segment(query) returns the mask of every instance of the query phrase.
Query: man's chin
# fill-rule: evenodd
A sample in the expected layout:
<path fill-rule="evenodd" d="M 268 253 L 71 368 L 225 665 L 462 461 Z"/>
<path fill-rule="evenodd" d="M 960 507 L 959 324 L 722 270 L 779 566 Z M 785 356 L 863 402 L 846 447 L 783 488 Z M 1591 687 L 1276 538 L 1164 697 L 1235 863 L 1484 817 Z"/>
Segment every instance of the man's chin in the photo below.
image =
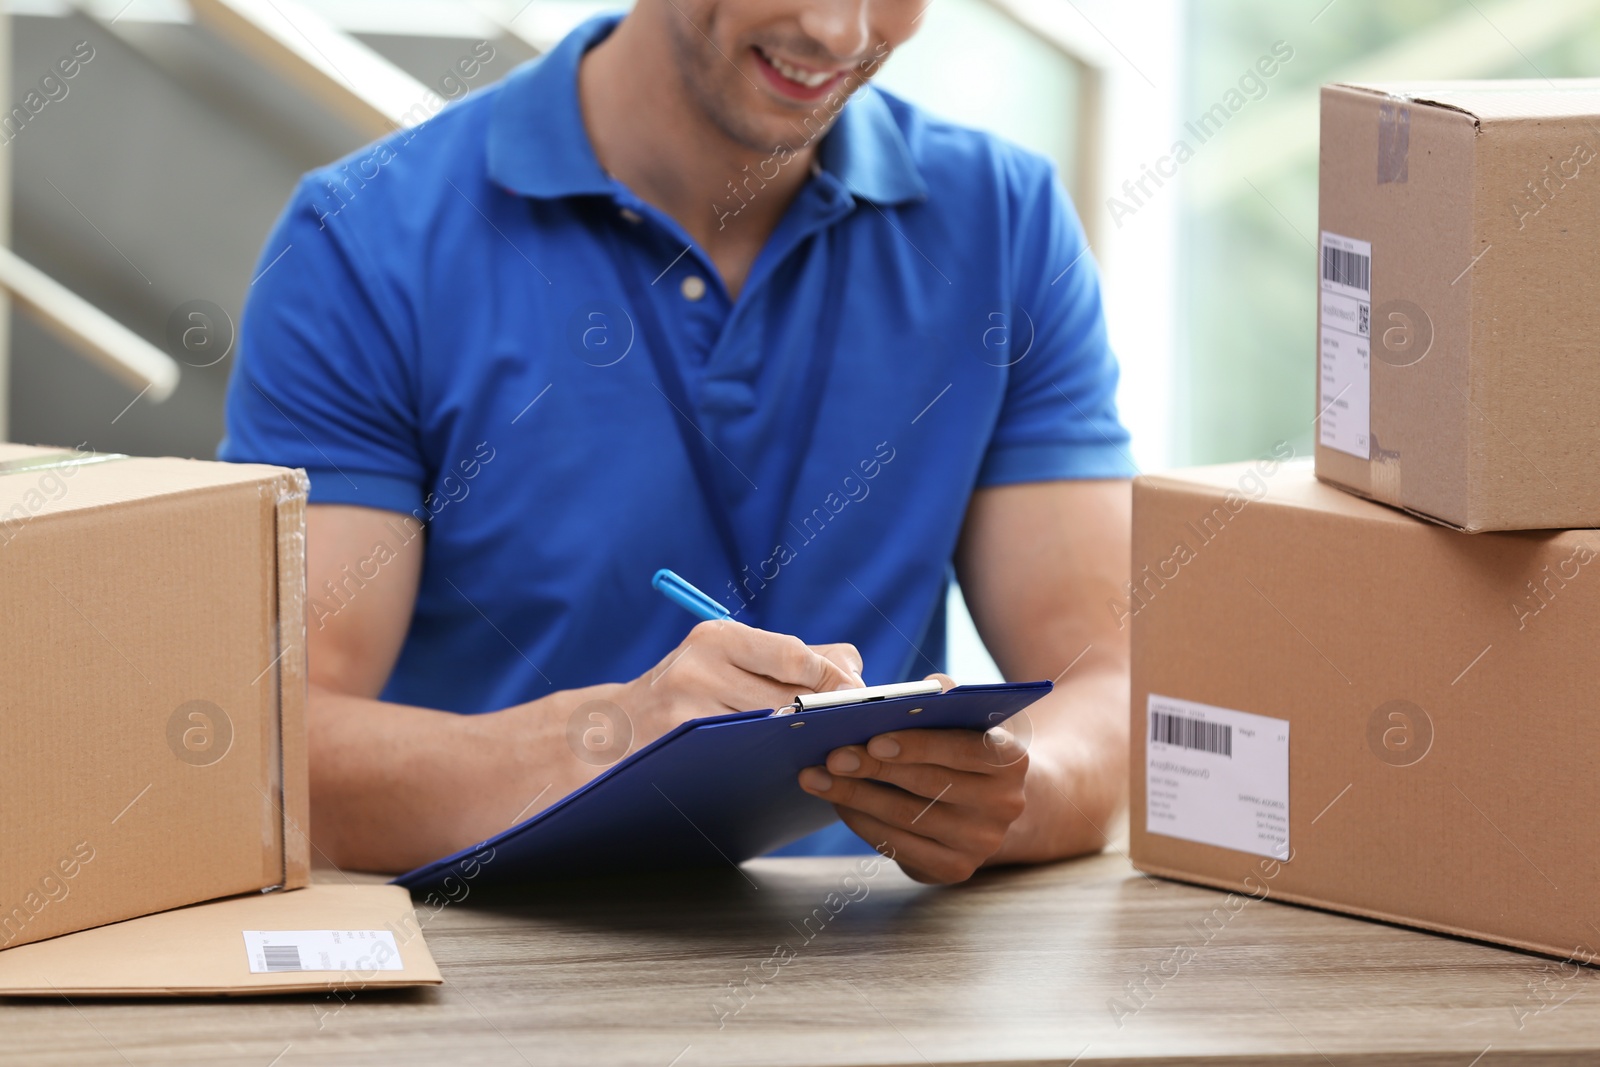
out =
<path fill-rule="evenodd" d="M 832 125 L 835 117 L 830 109 L 819 104 L 815 115 L 811 109 L 784 109 L 755 118 L 746 112 L 733 119 L 725 118 L 717 122 L 725 135 L 743 148 L 752 152 L 777 154 L 785 150 L 796 152 L 819 141 Z"/>
<path fill-rule="evenodd" d="M 851 94 L 838 91 L 807 104 L 771 99 L 762 101 L 757 113 L 746 112 L 740 116 L 743 135 L 737 138 L 743 145 L 765 151 L 781 144 L 793 150 L 818 142 L 831 128 Z"/>

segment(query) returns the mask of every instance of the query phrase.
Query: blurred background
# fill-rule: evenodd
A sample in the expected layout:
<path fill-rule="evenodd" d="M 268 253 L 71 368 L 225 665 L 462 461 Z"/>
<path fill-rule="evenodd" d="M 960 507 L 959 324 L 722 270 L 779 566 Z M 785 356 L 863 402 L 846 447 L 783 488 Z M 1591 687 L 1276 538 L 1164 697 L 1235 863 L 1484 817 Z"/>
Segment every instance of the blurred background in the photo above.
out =
<path fill-rule="evenodd" d="M 543 51 L 584 18 L 623 4 L 557 0 L 0 0 L 0 62 L 10 69 L 0 128 L 0 203 L 0 283 L 14 295 L 0 320 L 0 439 L 134 453 L 212 457 L 222 431 L 221 407 L 235 327 L 265 235 L 299 174 L 495 81 Z M 1104 277 L 1111 335 L 1125 367 L 1120 402 L 1144 470 L 1265 455 L 1281 440 L 1309 455 L 1314 411 L 1317 89 L 1325 81 L 1442 78 L 1551 78 L 1600 74 L 1600 0 L 932 0 L 919 34 L 883 67 L 880 84 L 948 118 L 991 130 L 1054 158 L 1076 202 Z M 951 672 L 973 682 L 997 676 L 953 593 Z"/>

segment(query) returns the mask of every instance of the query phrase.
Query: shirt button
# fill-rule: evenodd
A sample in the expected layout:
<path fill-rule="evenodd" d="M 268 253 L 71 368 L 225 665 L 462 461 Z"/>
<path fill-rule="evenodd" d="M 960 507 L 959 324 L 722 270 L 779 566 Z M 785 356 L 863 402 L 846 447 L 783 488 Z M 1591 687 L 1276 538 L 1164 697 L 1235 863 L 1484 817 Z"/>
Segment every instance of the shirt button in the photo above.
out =
<path fill-rule="evenodd" d="M 687 300 L 698 301 L 705 295 L 707 287 L 705 281 L 698 276 L 690 275 L 683 279 L 680 288 L 681 293 Z"/>
<path fill-rule="evenodd" d="M 629 208 L 622 208 L 619 213 L 623 219 L 633 224 L 639 224 L 642 220 L 642 216 L 637 212 Z"/>

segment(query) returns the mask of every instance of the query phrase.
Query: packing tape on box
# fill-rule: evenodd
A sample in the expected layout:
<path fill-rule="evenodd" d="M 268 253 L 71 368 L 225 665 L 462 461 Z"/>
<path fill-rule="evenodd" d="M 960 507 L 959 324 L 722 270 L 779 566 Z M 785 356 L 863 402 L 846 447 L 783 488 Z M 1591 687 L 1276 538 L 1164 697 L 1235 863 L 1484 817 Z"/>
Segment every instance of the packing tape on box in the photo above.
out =
<path fill-rule="evenodd" d="M 278 825 L 282 884 L 305 884 L 309 876 L 309 832 L 288 809 L 290 758 L 303 776 L 305 769 L 303 688 L 307 670 L 304 658 L 308 637 L 306 623 L 306 506 L 309 496 L 309 480 L 303 469 L 293 468 L 259 488 L 264 496 L 269 494 L 276 513 L 278 595 L 275 640 L 277 673 L 273 680 L 276 691 L 278 722 L 276 762 L 272 784 L 280 817 Z M 301 738 L 294 753 L 286 753 L 286 699 L 299 708 L 292 716 L 302 724 L 295 734 Z M 297 698 L 286 693 L 285 678 L 297 681 L 302 694 Z"/>
<path fill-rule="evenodd" d="M 29 456 L 0 462 L 0 475 L 82 466 L 92 463 L 120 460 L 130 458 L 125 454 L 70 451 Z"/>
<path fill-rule="evenodd" d="M 1402 468 L 1400 451 L 1384 449 L 1380 444 L 1376 434 L 1371 434 L 1371 461 L 1369 465 L 1369 493 L 1374 499 L 1401 507 L 1402 495 Z"/>
<path fill-rule="evenodd" d="M 1408 182 L 1408 164 L 1410 109 L 1398 103 L 1384 103 L 1379 106 L 1378 148 L 1377 155 L 1377 184 Z"/>

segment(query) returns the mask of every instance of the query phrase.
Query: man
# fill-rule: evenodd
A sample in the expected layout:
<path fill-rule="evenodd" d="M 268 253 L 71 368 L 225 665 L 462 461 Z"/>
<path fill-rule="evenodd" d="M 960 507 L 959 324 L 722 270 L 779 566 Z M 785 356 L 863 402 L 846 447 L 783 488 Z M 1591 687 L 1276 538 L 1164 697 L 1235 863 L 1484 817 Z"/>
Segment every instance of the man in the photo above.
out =
<path fill-rule="evenodd" d="M 316 845 L 341 866 L 400 870 L 475 842 L 563 796 L 620 756 L 692 716 L 783 705 L 797 694 L 921 677 L 941 667 L 947 580 L 953 562 L 981 633 L 1007 677 L 1058 682 L 1014 736 L 909 730 L 835 752 L 796 785 L 834 803 L 843 823 L 803 848 L 882 849 L 923 882 L 959 882 L 983 864 L 1041 861 L 1098 848 L 1124 797 L 1126 644 L 1105 604 L 1127 570 L 1127 466 L 1095 273 L 1071 208 L 1045 162 L 991 138 L 934 121 L 863 83 L 916 26 L 924 0 L 640 0 L 629 16 L 589 21 L 542 59 L 410 131 L 306 178 L 267 244 L 245 316 L 222 457 L 306 467 L 313 487 L 308 522 L 311 767 Z M 648 586 L 666 565 L 725 602 L 736 621 L 696 625 Z"/>

